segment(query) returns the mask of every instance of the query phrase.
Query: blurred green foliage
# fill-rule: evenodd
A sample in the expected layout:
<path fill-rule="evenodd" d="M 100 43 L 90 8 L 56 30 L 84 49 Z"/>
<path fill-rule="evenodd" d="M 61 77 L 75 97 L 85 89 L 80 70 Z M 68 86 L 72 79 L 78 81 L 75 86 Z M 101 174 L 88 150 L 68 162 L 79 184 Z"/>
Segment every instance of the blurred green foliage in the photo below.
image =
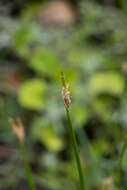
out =
<path fill-rule="evenodd" d="M 43 84 L 41 80 L 37 79 L 31 79 L 33 80 L 28 80 L 22 84 L 21 88 L 20 86 L 19 97 L 19 101 L 21 104 L 22 105 L 27 108 L 36 110 L 37 109 L 42 108 L 45 103 L 44 101 L 45 101 L 44 95 L 46 87 L 45 83 Z"/>
<path fill-rule="evenodd" d="M 108 5 L 104 4 L 104 1 L 86 1 L 80 0 L 77 7 L 80 18 L 78 22 L 73 25 L 65 26 L 58 26 L 42 24 L 37 18 L 37 14 L 43 3 L 28 3 L 26 7 L 16 19 L 8 15 L 0 18 L 0 26 L 2 29 L 0 32 L 0 93 L 0 124 L 1 128 L 0 139 L 0 143 L 4 143 L 11 148 L 15 149 L 16 153 L 10 156 L 6 162 L 0 164 L 0 188 L 9 187 L 19 187 L 20 181 L 24 180 L 23 173 L 19 157 L 18 149 L 8 121 L 8 117 L 14 117 L 18 115 L 23 119 L 26 129 L 29 152 L 31 156 L 30 163 L 34 165 L 33 170 L 36 181 L 42 188 L 54 190 L 71 189 L 78 189 L 78 180 L 75 168 L 73 156 L 69 139 L 61 93 L 60 71 L 63 70 L 70 85 L 72 96 L 71 117 L 76 130 L 79 143 L 86 176 L 88 189 L 97 189 L 101 190 L 108 189 L 119 189 L 115 186 L 116 168 L 118 156 L 126 134 L 127 118 L 127 89 L 126 85 L 127 73 L 127 4 L 125 0 L 117 0 Z M 121 189 L 126 189 L 126 168 L 127 170 L 126 159 L 127 155 L 125 155 L 123 166 L 123 180 L 121 184 Z M 12 173 L 13 168 L 17 168 L 13 174 Z M 12 179 L 7 177 L 11 175 Z"/>

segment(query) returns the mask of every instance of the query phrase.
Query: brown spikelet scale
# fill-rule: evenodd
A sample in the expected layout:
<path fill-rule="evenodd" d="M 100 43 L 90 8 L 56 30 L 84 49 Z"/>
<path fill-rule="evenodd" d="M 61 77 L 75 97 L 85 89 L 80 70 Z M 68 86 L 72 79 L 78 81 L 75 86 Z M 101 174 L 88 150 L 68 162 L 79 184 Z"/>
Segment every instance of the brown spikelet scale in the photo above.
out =
<path fill-rule="evenodd" d="M 24 127 L 20 119 L 21 118 L 17 118 L 13 120 L 12 121 L 12 129 L 13 131 L 17 137 L 20 143 L 23 144 L 25 139 L 25 134 Z"/>
<path fill-rule="evenodd" d="M 69 108 L 69 107 L 71 103 L 71 99 L 69 87 L 69 83 L 68 85 L 65 81 L 64 75 L 65 74 L 61 73 L 62 84 L 63 84 L 62 90 L 62 94 L 64 102 L 65 107 L 68 108 Z"/>

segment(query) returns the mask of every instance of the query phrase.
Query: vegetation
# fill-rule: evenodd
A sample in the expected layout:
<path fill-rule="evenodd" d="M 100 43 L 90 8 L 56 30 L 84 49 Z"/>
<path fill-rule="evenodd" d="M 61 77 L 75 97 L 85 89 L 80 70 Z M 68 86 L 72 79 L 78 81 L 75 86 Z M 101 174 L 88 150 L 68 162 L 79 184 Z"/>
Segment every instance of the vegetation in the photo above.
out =
<path fill-rule="evenodd" d="M 0 190 L 22 190 L 29 189 L 31 180 L 33 184 L 31 189 L 46 190 L 75 190 L 79 189 L 79 180 L 73 152 L 73 146 L 71 146 L 71 138 L 69 138 L 68 123 L 64 110 L 61 92 L 62 87 L 60 74 L 62 69 L 70 86 L 72 103 L 69 109 L 68 122 L 71 118 L 76 141 L 78 145 L 83 171 L 85 174 L 85 190 L 127 190 L 127 166 L 126 162 L 127 156 L 126 146 L 127 142 L 127 88 L 126 84 L 127 78 L 127 4 L 126 0 L 81 0 L 69 1 L 65 0 L 53 1 L 30 1 L 32 0 L 16 1 L 12 1 L 0 1 L 0 91 Z M 25 136 L 25 148 L 28 171 L 25 175 L 22 161 L 23 157 L 19 145 L 11 127 L 10 118 L 14 119 L 19 117 L 24 124 Z"/>

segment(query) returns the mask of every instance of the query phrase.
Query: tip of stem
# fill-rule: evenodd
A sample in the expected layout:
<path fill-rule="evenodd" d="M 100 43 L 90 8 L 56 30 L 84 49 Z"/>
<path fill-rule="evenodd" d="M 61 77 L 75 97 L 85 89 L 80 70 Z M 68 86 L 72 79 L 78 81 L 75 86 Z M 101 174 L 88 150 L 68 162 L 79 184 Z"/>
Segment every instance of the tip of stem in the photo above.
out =
<path fill-rule="evenodd" d="M 65 82 L 65 78 L 64 73 L 65 72 L 61 71 L 61 78 L 62 84 L 64 87 L 66 83 Z"/>

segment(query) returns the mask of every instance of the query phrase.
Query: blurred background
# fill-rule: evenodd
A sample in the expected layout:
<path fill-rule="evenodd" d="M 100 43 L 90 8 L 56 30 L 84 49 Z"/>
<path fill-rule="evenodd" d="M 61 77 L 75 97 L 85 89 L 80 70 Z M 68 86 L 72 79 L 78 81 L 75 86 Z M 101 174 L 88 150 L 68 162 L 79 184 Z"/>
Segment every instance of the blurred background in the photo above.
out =
<path fill-rule="evenodd" d="M 116 168 L 117 163 L 122 146 L 126 138 L 127 124 L 127 88 L 126 84 L 127 76 L 127 0 L 20 0 L 1 0 L 0 3 L 0 190 L 25 190 L 29 189 L 22 164 L 18 141 L 12 130 L 11 126 L 9 122 L 9 118 L 13 118 L 20 117 L 24 125 L 26 134 L 26 142 L 31 166 L 36 184 L 38 190 L 75 190 L 79 189 L 78 177 L 71 145 L 68 130 L 63 103 L 61 95 L 61 88 L 60 73 L 62 68 L 70 85 L 72 97 L 72 104 L 70 110 L 71 117 L 76 133 L 85 173 L 86 184 L 88 190 L 109 190 L 126 189 L 127 167 L 126 161 L 127 154 L 124 155 L 122 170 L 122 178 L 121 187 L 117 188 L 115 181 L 117 175 Z"/>

